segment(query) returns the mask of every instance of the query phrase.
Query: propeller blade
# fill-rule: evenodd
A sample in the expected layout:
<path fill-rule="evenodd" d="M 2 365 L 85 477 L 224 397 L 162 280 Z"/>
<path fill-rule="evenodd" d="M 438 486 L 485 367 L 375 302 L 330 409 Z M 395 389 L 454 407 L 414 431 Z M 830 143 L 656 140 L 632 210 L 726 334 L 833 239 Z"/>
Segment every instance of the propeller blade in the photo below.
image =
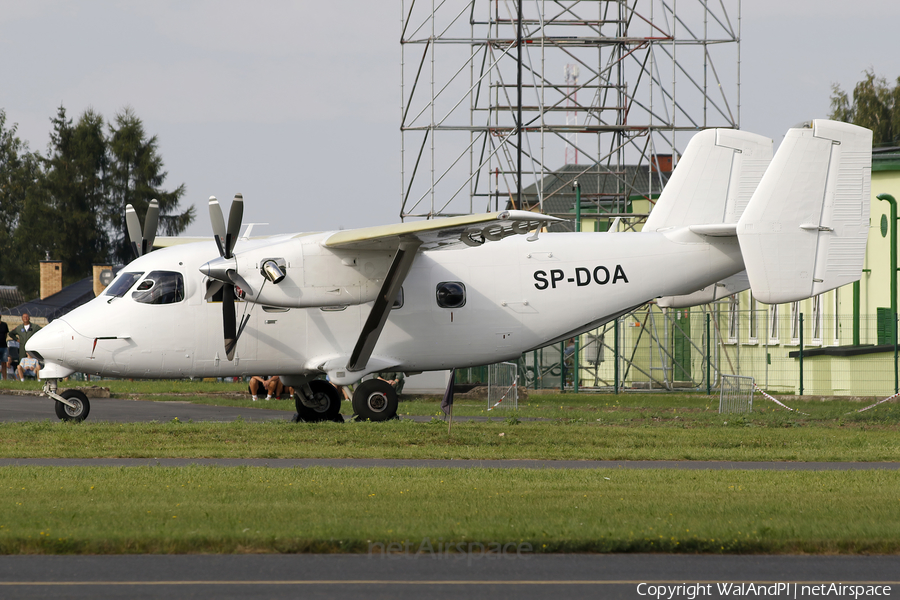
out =
<path fill-rule="evenodd" d="M 209 200 L 209 209 L 211 222 L 214 235 L 220 256 L 225 256 L 224 244 L 226 236 L 226 228 L 223 213 L 217 199 L 212 195 Z"/>
<path fill-rule="evenodd" d="M 126 227 L 132 250 L 136 258 L 140 258 L 141 254 L 142 240 L 140 222 L 138 215 L 131 204 L 127 204 L 125 213 Z"/>
<path fill-rule="evenodd" d="M 233 360 L 237 339 L 236 314 L 235 316 L 234 302 L 235 298 L 234 289 L 234 285 L 224 285 L 222 307 L 224 337 L 226 356 L 229 361 Z"/>
<path fill-rule="evenodd" d="M 243 199 L 242 194 L 238 193 L 235 196 L 231 205 L 228 222 L 228 226 L 225 239 L 225 257 L 230 259 L 235 244 L 239 236 L 243 212 Z"/>
<path fill-rule="evenodd" d="M 205 301 L 210 301 L 217 292 L 222 289 L 224 283 L 216 280 L 209 281 L 209 286 L 204 297 Z"/>
<path fill-rule="evenodd" d="M 227 273 L 229 278 L 242 289 L 245 294 L 249 296 L 253 296 L 254 294 L 253 290 L 249 283 L 241 276 L 237 272 L 233 270 L 229 270 Z"/>
<path fill-rule="evenodd" d="M 144 224 L 143 243 L 144 248 L 143 253 L 150 252 L 153 247 L 153 243 L 155 239 L 158 224 L 159 212 L 158 200 L 154 199 L 149 202 Z"/>

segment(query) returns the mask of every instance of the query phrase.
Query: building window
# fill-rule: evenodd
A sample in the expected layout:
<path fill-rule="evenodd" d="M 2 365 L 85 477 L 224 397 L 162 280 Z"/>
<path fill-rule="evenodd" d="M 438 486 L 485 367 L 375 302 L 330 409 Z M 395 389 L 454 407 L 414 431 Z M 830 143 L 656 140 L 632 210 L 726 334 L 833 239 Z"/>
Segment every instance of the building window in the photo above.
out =
<path fill-rule="evenodd" d="M 750 295 L 750 309 L 748 317 L 748 342 L 754 344 L 758 342 L 758 328 L 757 301 Z"/>
<path fill-rule="evenodd" d="M 813 315 L 812 330 L 812 344 L 817 345 L 822 345 L 823 339 L 824 316 L 822 295 L 817 295 L 812 298 L 812 311 Z"/>
<path fill-rule="evenodd" d="M 791 344 L 796 345 L 800 343 L 800 309 L 799 302 L 790 302 L 790 336 Z"/>
<path fill-rule="evenodd" d="M 732 295 L 730 298 L 728 320 L 728 342 L 733 344 L 738 342 L 738 338 L 739 334 L 738 330 L 739 324 L 738 300 L 737 295 Z"/>
<path fill-rule="evenodd" d="M 840 333 L 839 292 L 839 288 L 835 288 L 833 291 L 833 321 L 832 325 L 833 329 L 833 339 L 834 345 L 840 345 Z"/>
<path fill-rule="evenodd" d="M 779 318 L 778 304 L 774 304 L 769 306 L 769 340 L 770 344 L 776 344 L 780 343 Z"/>

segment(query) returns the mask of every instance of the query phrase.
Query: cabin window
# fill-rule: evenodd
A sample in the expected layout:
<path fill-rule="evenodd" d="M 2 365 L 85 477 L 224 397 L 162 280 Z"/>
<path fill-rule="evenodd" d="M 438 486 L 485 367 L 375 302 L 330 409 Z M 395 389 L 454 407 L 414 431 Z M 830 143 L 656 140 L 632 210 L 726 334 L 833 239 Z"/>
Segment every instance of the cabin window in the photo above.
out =
<path fill-rule="evenodd" d="M 392 311 L 403 307 L 404 301 L 404 292 L 402 286 L 397 294 L 392 306 Z"/>
<path fill-rule="evenodd" d="M 437 304 L 443 308 L 459 308 L 465 305 L 466 301 L 466 292 L 464 284 L 460 282 L 442 282 L 437 285 L 436 292 L 436 296 Z"/>
<path fill-rule="evenodd" d="M 123 272 L 110 285 L 103 294 L 115 297 L 122 297 L 142 276 L 144 272 Z"/>
<path fill-rule="evenodd" d="M 184 283 L 182 275 L 178 272 L 164 271 L 153 271 L 139 284 L 137 290 L 131 295 L 135 301 L 146 304 L 170 304 L 180 302 L 184 299 Z"/>

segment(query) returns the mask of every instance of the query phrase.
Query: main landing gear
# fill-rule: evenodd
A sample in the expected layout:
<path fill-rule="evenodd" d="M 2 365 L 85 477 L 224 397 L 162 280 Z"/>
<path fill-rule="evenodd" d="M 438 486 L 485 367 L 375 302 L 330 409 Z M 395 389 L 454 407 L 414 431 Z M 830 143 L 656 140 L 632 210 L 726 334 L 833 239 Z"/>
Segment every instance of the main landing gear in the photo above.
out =
<path fill-rule="evenodd" d="M 341 394 L 335 386 L 324 380 L 313 380 L 306 384 L 295 388 L 295 404 L 297 412 L 295 422 L 316 422 L 327 421 L 344 422 L 340 413 L 341 401 Z M 397 418 L 398 396 L 392 385 L 380 379 L 372 379 L 359 384 L 353 394 L 352 403 L 354 413 L 360 420 L 381 421 Z"/>
<path fill-rule="evenodd" d="M 329 381 L 319 380 L 314 380 L 299 387 L 298 391 L 294 394 L 296 410 L 297 410 L 296 421 L 313 422 L 328 421 L 343 422 L 343 418 L 340 413 L 341 397 L 337 389 Z"/>
<path fill-rule="evenodd" d="M 385 421 L 396 417 L 398 406 L 398 396 L 395 389 L 387 382 L 377 378 L 361 382 L 357 387 L 352 396 L 352 404 L 354 412 L 361 420 Z"/>
<path fill-rule="evenodd" d="M 55 400 L 55 411 L 58 418 L 64 421 L 74 421 L 78 422 L 86 419 L 90 411 L 90 403 L 87 397 L 82 391 L 72 389 L 63 391 L 61 394 L 57 394 L 57 379 L 47 379 L 43 388 L 43 394 Z"/>

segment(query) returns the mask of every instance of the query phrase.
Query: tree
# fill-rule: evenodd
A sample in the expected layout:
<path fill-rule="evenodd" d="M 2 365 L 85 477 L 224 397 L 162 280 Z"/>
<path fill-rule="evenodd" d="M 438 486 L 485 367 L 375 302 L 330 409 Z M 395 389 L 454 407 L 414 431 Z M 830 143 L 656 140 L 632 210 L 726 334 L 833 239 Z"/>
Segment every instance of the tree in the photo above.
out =
<path fill-rule="evenodd" d="M 164 164 L 158 150 L 158 140 L 156 136 L 147 138 L 142 122 L 134 113 L 129 106 L 115 116 L 115 124 L 109 126 L 109 145 L 110 157 L 108 187 L 110 203 L 110 211 L 107 216 L 113 238 L 113 256 L 124 263 L 133 259 L 126 230 L 124 214 L 126 204 L 131 204 L 143 220 L 150 200 L 158 199 L 160 214 L 158 235 L 176 235 L 184 230 L 194 219 L 194 207 L 178 213 L 179 203 L 186 190 L 183 184 L 170 192 L 163 190 L 162 186 L 168 174 L 163 169 Z"/>
<path fill-rule="evenodd" d="M 875 76 L 874 72 L 866 70 L 864 79 L 856 84 L 853 91 L 853 100 L 835 83 L 832 87 L 830 119 L 851 123 L 871 129 L 873 133 L 873 146 L 891 146 L 900 145 L 900 77 L 892 89 L 884 78 Z"/>
<path fill-rule="evenodd" d="M 37 293 L 39 285 L 38 261 L 41 256 L 39 248 L 22 242 L 20 227 L 23 222 L 23 215 L 30 213 L 29 207 L 34 206 L 41 177 L 41 160 L 39 155 L 30 151 L 27 144 L 17 137 L 17 125 L 6 128 L 6 112 L 0 109 L 0 284 L 16 285 L 27 298 Z"/>
<path fill-rule="evenodd" d="M 75 125 L 66 116 L 65 108 L 60 105 L 56 118 L 52 119 L 53 129 L 46 159 L 43 186 L 46 196 L 45 210 L 52 216 L 54 225 L 38 233 L 53 258 L 64 262 L 64 282 L 69 283 L 90 275 L 92 264 L 106 262 L 110 255 L 110 243 L 105 220 L 109 207 L 105 183 L 107 175 L 108 160 L 103 117 L 91 109 L 86 110 Z"/>

